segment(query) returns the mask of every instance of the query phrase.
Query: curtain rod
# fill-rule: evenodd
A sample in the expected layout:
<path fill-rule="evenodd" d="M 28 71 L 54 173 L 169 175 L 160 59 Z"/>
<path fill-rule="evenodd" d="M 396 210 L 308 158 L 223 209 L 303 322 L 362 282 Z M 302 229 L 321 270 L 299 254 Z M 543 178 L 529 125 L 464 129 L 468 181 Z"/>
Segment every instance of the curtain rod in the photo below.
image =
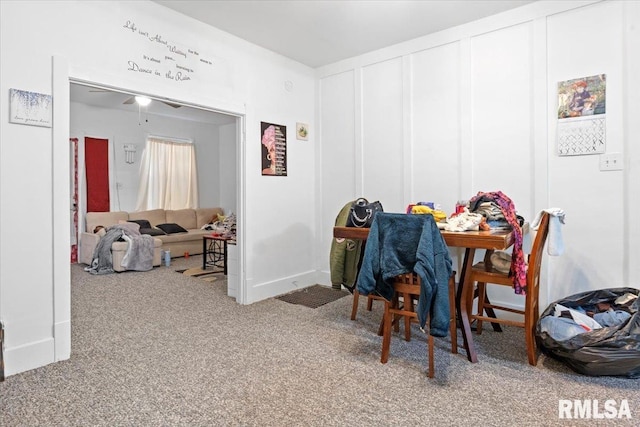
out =
<path fill-rule="evenodd" d="M 147 137 L 150 138 L 165 140 L 165 141 L 181 143 L 193 144 L 193 140 L 191 139 L 180 138 L 174 137 L 169 137 L 157 135 L 148 134 Z"/>

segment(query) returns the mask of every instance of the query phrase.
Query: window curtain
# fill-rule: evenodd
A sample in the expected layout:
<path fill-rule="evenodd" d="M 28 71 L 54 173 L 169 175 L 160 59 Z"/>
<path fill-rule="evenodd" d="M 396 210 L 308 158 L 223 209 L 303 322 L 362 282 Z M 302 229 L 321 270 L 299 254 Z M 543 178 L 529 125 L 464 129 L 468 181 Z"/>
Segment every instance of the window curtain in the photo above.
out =
<path fill-rule="evenodd" d="M 156 209 L 174 210 L 198 207 L 198 196 L 197 173 L 195 149 L 191 141 L 173 139 L 153 136 L 148 136 L 146 143 L 146 147 L 143 153 L 140 165 L 140 176 L 138 194 L 136 206 L 137 211 Z"/>

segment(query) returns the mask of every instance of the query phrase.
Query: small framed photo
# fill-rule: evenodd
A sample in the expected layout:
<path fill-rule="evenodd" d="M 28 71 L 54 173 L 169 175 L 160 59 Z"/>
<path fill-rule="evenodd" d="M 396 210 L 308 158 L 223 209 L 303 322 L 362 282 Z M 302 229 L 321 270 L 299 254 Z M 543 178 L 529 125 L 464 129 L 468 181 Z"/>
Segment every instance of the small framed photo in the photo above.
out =
<path fill-rule="evenodd" d="M 305 123 L 296 123 L 296 139 L 305 141 L 308 140 L 309 129 L 309 125 Z"/>

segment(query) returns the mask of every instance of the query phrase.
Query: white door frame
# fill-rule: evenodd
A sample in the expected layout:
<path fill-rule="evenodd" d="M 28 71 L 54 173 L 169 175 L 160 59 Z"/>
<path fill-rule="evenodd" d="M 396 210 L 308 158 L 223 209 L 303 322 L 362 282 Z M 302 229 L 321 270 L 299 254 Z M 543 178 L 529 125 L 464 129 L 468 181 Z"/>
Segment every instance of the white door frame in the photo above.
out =
<path fill-rule="evenodd" d="M 69 156 L 70 118 L 70 82 L 86 83 L 110 87 L 96 82 L 91 82 L 71 74 L 68 59 L 55 55 L 52 59 L 52 82 L 53 104 L 52 137 L 53 142 L 52 153 L 52 172 L 53 216 L 52 220 L 53 248 L 53 314 L 54 362 L 70 358 L 71 346 L 71 306 L 70 289 L 71 281 L 69 255 L 70 241 L 69 229 L 71 220 L 69 207 L 70 193 L 70 161 Z M 245 123 L 246 107 L 235 105 L 196 105 L 185 103 L 200 108 L 228 114 L 237 117 L 237 140 L 236 149 L 238 166 L 237 170 L 238 270 L 238 294 L 235 300 L 241 304 L 246 304 L 246 283 L 244 263 L 246 258 L 246 249 L 244 220 L 245 216 Z M 83 74 L 92 75 L 95 73 L 89 72 Z"/>

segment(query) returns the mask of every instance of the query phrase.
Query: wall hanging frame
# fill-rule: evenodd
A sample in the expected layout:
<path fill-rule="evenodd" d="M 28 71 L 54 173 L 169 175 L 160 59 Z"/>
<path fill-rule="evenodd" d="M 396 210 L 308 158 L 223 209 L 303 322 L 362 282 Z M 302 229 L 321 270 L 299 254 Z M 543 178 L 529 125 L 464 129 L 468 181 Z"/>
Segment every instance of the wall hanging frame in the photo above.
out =
<path fill-rule="evenodd" d="M 52 127 L 52 96 L 45 94 L 16 89 L 10 89 L 10 116 L 9 121 L 12 123 L 28 125 L 44 127 Z"/>
<path fill-rule="evenodd" d="M 287 176 L 287 147 L 286 126 L 264 122 L 261 123 L 262 173 L 263 176 Z"/>

